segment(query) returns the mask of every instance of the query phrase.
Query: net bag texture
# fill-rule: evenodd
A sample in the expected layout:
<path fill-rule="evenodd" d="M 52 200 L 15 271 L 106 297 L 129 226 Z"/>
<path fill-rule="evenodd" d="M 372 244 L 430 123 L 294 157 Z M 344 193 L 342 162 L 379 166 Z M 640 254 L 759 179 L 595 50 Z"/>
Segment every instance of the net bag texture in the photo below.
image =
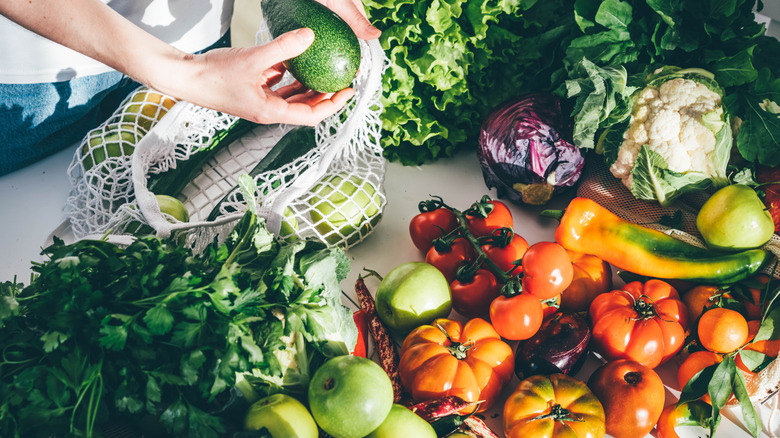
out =
<path fill-rule="evenodd" d="M 246 134 L 218 150 L 183 188 L 177 197 L 187 209 L 190 221 L 184 222 L 161 212 L 157 199 L 148 186 L 149 177 L 186 165 L 188 160 L 236 125 L 240 121 L 235 117 L 172 98 L 142 86 L 124 100 L 116 112 L 99 127 L 88 133 L 77 149 L 68 171 L 72 187 L 64 210 L 76 239 L 106 237 L 117 243 L 129 242 L 139 230 L 151 232 L 162 238 L 175 237 L 199 252 L 215 240 L 222 241 L 250 204 L 266 222 L 266 227 L 277 235 L 287 223 L 286 239 L 307 238 L 347 248 L 363 240 L 376 226 L 386 203 L 384 188 L 385 160 L 379 143 L 381 132 L 381 78 L 388 64 L 384 52 L 377 41 L 361 41 L 361 64 L 353 86 L 356 93 L 344 108 L 315 127 L 316 145 L 305 154 L 275 169 L 270 169 L 254 176 L 254 199 L 245 200 L 237 183 L 240 175 L 248 173 L 295 125 L 256 125 Z M 209 214 L 218 204 L 220 214 L 209 220 Z M 288 77 L 277 86 L 288 84 L 292 79 Z"/>
<path fill-rule="evenodd" d="M 577 196 L 589 198 L 595 201 L 623 219 L 655 229 L 694 245 L 704 246 L 703 240 L 696 227 L 696 214 L 711 193 L 702 192 L 683 195 L 677 202 L 665 209 L 658 204 L 637 199 L 623 183 L 612 175 L 599 156 L 592 159 L 588 160 L 577 190 Z M 769 407 L 771 412 L 777 413 L 780 394 L 776 394 L 780 389 L 780 360 L 776 359 L 769 365 L 755 375 L 746 377 L 746 384 L 751 401 L 755 404 L 763 404 Z M 776 233 L 764 247 L 773 253 L 776 262 L 780 256 L 780 237 Z M 662 225 L 658 222 L 665 218 L 676 217 L 677 228 Z M 775 263 L 770 263 L 764 272 L 778 278 L 777 272 L 772 272 Z M 770 417 L 769 421 L 764 420 L 765 427 L 769 428 L 772 422 Z M 735 406 L 737 401 L 731 401 L 727 406 Z"/>

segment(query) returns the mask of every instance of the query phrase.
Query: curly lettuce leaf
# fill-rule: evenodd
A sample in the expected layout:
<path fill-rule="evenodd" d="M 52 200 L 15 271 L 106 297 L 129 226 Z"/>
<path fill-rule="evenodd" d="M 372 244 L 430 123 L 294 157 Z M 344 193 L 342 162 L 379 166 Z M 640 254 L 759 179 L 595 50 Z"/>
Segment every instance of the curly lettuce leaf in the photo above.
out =
<path fill-rule="evenodd" d="M 524 93 L 550 87 L 551 80 L 560 81 L 565 76 L 560 60 L 563 56 L 563 42 L 571 34 L 573 18 L 569 16 L 574 0 L 550 0 L 543 2 L 535 0 L 434 0 L 430 2 L 367 0 L 365 6 L 371 22 L 383 31 L 380 41 L 390 61 L 390 66 L 383 79 L 382 144 L 386 158 L 406 164 L 418 164 L 452 155 L 464 145 L 475 144 L 481 121 L 492 108 L 507 99 Z"/>

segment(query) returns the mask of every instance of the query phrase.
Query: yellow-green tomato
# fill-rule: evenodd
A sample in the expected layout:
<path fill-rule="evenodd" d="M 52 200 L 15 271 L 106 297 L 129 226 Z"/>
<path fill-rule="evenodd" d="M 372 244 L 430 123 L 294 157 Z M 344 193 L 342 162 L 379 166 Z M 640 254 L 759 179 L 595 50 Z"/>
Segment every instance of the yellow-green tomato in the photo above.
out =
<path fill-rule="evenodd" d="M 245 421 L 245 430 L 257 430 L 266 429 L 273 438 L 315 438 L 319 435 L 317 425 L 306 407 L 298 400 L 286 394 L 277 393 L 259 400 L 252 404 L 249 409 Z"/>
<path fill-rule="evenodd" d="M 376 292 L 376 309 L 381 320 L 390 329 L 402 333 L 406 333 L 419 326 L 430 323 L 437 318 L 447 317 L 451 312 L 452 304 L 450 287 L 445 277 L 436 267 L 424 262 L 407 262 L 394 267 L 381 281 Z"/>
<path fill-rule="evenodd" d="M 354 175 L 331 175 L 318 183 L 312 190 L 313 195 L 309 202 L 313 209 L 310 214 L 314 226 L 325 238 L 328 243 L 337 245 L 345 236 L 349 245 L 359 241 L 361 235 L 365 235 L 374 226 L 379 222 L 381 216 L 380 209 L 380 196 L 373 184 Z M 360 233 L 355 232 L 360 229 Z"/>
<path fill-rule="evenodd" d="M 772 217 L 754 189 L 746 185 L 738 184 L 733 184 L 724 187 L 715 192 L 704 204 L 697 215 L 696 222 L 697 228 L 708 246 L 713 249 L 728 250 L 741 250 L 760 247 L 770 240 L 774 232 L 774 223 Z"/>
<path fill-rule="evenodd" d="M 392 408 L 387 416 L 380 426 L 365 437 L 367 438 L 437 438 L 437 435 L 431 424 L 404 406 L 399 404 L 393 404 Z"/>

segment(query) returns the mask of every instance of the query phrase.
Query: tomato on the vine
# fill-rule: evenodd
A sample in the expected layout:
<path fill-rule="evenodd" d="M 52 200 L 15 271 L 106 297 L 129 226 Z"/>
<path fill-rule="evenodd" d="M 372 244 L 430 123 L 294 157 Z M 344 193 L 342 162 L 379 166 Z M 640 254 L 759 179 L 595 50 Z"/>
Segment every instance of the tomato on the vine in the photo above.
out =
<path fill-rule="evenodd" d="M 479 269 L 468 279 L 462 279 L 457 278 L 452 282 L 450 286 L 452 297 L 452 306 L 455 311 L 464 316 L 470 318 L 478 317 L 487 318 L 489 314 L 490 305 L 494 299 L 498 297 L 500 292 L 501 286 L 497 281 L 495 275 L 490 271 L 486 269 Z"/>
<path fill-rule="evenodd" d="M 515 263 L 521 261 L 523 256 L 529 247 L 529 245 L 525 238 L 513 232 L 510 239 L 506 238 L 507 242 L 494 243 L 494 242 L 483 244 L 481 247 L 487 258 L 495 264 L 502 271 L 516 275 L 522 272 L 522 266 Z M 495 238 L 498 239 L 504 238 L 496 236 Z"/>
<path fill-rule="evenodd" d="M 542 300 L 552 298 L 562 293 L 571 283 L 574 273 L 572 262 L 564 248 L 555 242 L 543 241 L 531 245 L 523 256 L 522 261 L 523 270 L 522 283 L 523 291 L 527 292 Z"/>
<path fill-rule="evenodd" d="M 458 268 L 473 261 L 476 257 L 476 253 L 470 242 L 466 239 L 462 237 L 458 237 L 448 244 L 439 240 L 428 251 L 426 255 L 426 262 L 432 265 L 441 271 L 449 283 L 455 280 Z"/>
<path fill-rule="evenodd" d="M 530 338 L 537 333 L 542 324 L 544 314 L 542 304 L 538 298 L 533 295 L 526 293 L 520 293 L 520 294 L 508 297 L 502 295 L 493 300 L 490 306 L 490 316 L 491 322 L 496 330 L 503 338 L 511 340 L 522 340 Z"/>
<path fill-rule="evenodd" d="M 413 243 L 421 252 L 426 253 L 433 245 L 433 240 L 443 236 L 459 227 L 459 221 L 456 215 L 448 208 L 444 207 L 440 207 L 430 211 L 422 212 L 413 217 L 409 225 L 409 231 Z"/>
<path fill-rule="evenodd" d="M 595 298 L 589 309 L 589 314 L 593 325 L 592 340 L 599 351 L 608 361 L 623 358 L 633 360 L 653 369 L 677 354 L 683 346 L 687 324 L 688 313 L 677 292 L 669 283 L 654 278 L 644 283 L 637 281 L 628 283 L 620 289 L 601 294 Z"/>
<path fill-rule="evenodd" d="M 464 212 L 466 218 L 468 230 L 476 237 L 490 236 L 496 230 L 502 228 L 513 228 L 513 220 L 511 212 L 505 204 L 497 200 L 486 200 L 484 199 Z"/>

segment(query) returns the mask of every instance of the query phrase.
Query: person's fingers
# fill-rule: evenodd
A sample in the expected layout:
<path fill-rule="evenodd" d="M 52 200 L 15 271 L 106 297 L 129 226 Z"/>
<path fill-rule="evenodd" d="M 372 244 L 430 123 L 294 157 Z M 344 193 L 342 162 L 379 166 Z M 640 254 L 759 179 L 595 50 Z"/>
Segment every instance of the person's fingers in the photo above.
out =
<path fill-rule="evenodd" d="M 294 81 L 293 83 L 280 87 L 273 92 L 283 99 L 287 100 L 293 96 L 299 94 L 303 90 L 308 90 L 300 82 Z"/>
<path fill-rule="evenodd" d="M 348 88 L 338 92 L 327 98 L 321 99 L 317 96 L 310 97 L 319 101 L 312 104 L 303 101 L 293 102 L 282 102 L 282 107 L 278 107 L 278 113 L 283 115 L 278 123 L 291 123 L 299 125 L 307 125 L 312 126 L 318 124 L 327 117 L 332 115 L 342 108 L 346 103 L 354 94 L 354 89 Z"/>
<path fill-rule="evenodd" d="M 283 34 L 266 44 L 259 47 L 263 50 L 257 55 L 264 60 L 267 66 L 275 66 L 284 61 L 299 55 L 305 51 L 310 46 L 314 40 L 314 34 L 312 30 L 308 28 L 301 28 Z"/>
<path fill-rule="evenodd" d="M 366 17 L 362 2 L 355 0 L 318 0 L 338 15 L 350 26 L 355 33 L 357 37 L 366 40 L 376 39 L 381 35 L 381 31 L 372 25 Z"/>

